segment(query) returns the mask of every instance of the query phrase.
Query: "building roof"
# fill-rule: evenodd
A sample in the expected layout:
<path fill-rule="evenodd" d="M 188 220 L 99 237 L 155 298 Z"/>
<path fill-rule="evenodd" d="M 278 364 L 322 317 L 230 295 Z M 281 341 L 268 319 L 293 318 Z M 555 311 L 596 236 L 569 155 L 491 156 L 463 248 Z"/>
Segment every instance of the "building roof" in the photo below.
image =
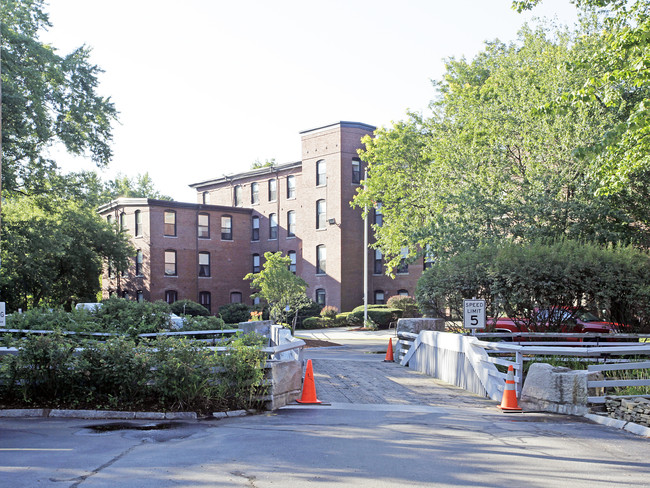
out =
<path fill-rule="evenodd" d="M 142 198 L 118 198 L 97 208 L 99 213 L 103 213 L 107 211 L 125 207 L 133 207 L 150 206 L 170 208 L 182 208 L 198 210 L 204 210 L 223 211 L 231 213 L 235 212 L 246 213 L 251 213 L 252 209 L 248 208 L 194 203 L 173 201 Z"/>
<path fill-rule="evenodd" d="M 300 167 L 302 166 L 302 161 L 287 163 L 279 165 L 267 166 L 250 170 L 245 172 L 228 175 L 224 175 L 220 177 L 195 183 L 189 185 L 190 188 L 198 188 L 212 185 L 221 184 L 246 178 L 262 176 Z"/>
<path fill-rule="evenodd" d="M 300 134 L 306 134 L 323 130 L 338 126 L 348 128 L 356 128 L 364 130 L 372 131 L 376 130 L 376 127 L 368 124 L 358 122 L 346 121 L 340 121 L 335 123 L 306 130 L 300 132 Z"/>

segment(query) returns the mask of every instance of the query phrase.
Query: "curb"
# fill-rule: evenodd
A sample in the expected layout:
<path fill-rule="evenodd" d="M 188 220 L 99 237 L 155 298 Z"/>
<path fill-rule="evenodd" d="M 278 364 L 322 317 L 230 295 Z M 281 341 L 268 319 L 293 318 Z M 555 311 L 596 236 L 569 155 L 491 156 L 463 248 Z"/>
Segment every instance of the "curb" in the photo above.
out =
<path fill-rule="evenodd" d="M 650 437 L 650 427 L 646 427 L 635 423 L 594 414 L 585 414 L 584 417 L 596 423 L 607 426 L 627 431 L 638 436 Z"/>
<path fill-rule="evenodd" d="M 44 409 L 0 409 L 0 419 L 5 418 L 41 418 L 96 419 L 137 420 L 196 420 L 199 418 L 196 412 L 144 412 L 122 411 L 84 410 Z M 214 412 L 211 417 L 205 418 L 215 418 L 219 419 L 229 417 L 239 417 L 254 413 L 253 411 L 241 410 L 235 410 L 226 412 Z"/>

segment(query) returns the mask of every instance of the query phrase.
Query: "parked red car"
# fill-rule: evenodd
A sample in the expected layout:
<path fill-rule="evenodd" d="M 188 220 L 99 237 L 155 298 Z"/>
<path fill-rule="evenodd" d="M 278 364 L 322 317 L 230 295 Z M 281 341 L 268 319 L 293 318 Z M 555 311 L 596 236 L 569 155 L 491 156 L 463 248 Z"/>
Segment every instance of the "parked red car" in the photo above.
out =
<path fill-rule="evenodd" d="M 551 320 L 549 320 L 549 310 L 536 310 L 537 315 L 535 323 L 528 328 L 523 320 L 516 321 L 510 318 L 488 318 L 488 327 L 494 330 L 494 332 L 545 332 L 550 328 L 556 332 L 582 334 L 586 333 L 613 334 L 619 330 L 620 325 L 610 322 L 602 321 L 597 317 L 588 311 L 571 309 L 560 309 L 551 311 Z M 556 324 L 561 324 L 559 328 L 552 326 Z"/>

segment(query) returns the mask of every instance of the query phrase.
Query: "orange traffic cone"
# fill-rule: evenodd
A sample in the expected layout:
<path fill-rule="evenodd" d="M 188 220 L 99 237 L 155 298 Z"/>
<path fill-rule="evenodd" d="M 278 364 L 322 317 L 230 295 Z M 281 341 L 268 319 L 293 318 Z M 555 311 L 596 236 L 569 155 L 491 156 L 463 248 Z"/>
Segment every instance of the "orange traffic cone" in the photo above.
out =
<path fill-rule="evenodd" d="M 518 405 L 515 387 L 514 374 L 514 370 L 512 365 L 508 366 L 508 371 L 502 401 L 498 408 L 504 411 L 523 411 Z"/>
<path fill-rule="evenodd" d="M 389 343 L 384 362 L 394 362 L 392 339 L 393 338 L 389 338 Z"/>
<path fill-rule="evenodd" d="M 323 403 L 317 399 L 315 387 L 315 383 L 313 373 L 312 362 L 310 358 L 307 363 L 303 385 L 302 395 L 300 399 L 296 400 L 298 403 L 311 404 L 318 404 Z"/>

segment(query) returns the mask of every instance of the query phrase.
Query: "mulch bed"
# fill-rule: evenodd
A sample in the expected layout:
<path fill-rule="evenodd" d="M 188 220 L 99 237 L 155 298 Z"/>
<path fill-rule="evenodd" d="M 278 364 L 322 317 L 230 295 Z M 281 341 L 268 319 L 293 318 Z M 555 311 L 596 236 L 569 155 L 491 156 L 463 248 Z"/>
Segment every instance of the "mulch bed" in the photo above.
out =
<path fill-rule="evenodd" d="M 323 347 L 340 346 L 340 344 L 322 340 L 310 339 L 302 339 L 306 344 L 305 348 Z"/>

